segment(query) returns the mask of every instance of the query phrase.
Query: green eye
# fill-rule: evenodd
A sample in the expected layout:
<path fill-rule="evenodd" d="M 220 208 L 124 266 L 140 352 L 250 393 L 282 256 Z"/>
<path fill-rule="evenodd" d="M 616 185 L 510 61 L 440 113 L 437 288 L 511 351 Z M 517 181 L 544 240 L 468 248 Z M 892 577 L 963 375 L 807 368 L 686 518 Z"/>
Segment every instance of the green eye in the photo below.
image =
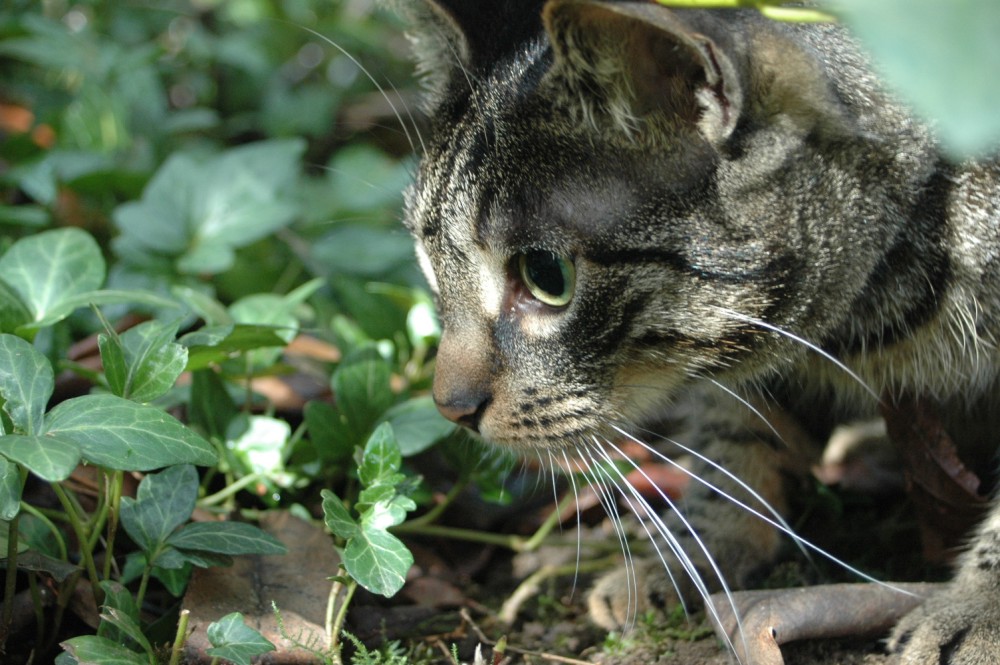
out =
<path fill-rule="evenodd" d="M 532 295 L 541 302 L 554 307 L 565 307 L 572 299 L 575 288 L 575 268 L 571 259 L 548 251 L 535 250 L 519 255 L 518 266 L 521 278 Z"/>

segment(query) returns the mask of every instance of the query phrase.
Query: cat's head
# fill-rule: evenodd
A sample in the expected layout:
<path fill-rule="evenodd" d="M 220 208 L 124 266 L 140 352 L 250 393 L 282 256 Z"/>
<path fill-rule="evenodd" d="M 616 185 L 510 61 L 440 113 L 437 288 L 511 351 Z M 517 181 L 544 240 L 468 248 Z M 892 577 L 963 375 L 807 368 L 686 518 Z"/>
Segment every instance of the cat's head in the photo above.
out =
<path fill-rule="evenodd" d="M 431 132 L 422 138 L 424 152 L 415 183 L 408 192 L 406 220 L 416 239 L 418 258 L 436 296 L 444 332 L 437 358 L 434 398 L 443 413 L 493 441 L 520 450 L 572 447 L 649 417 L 693 379 L 707 375 L 738 379 L 769 371 L 797 354 L 769 325 L 818 338 L 844 317 L 877 257 L 884 230 L 852 221 L 852 228 L 826 232 L 843 218 L 872 219 L 858 175 L 842 164 L 819 164 L 825 149 L 853 131 L 819 65 L 785 34 L 753 13 L 671 12 L 654 3 L 587 0 L 511 0 L 491 2 L 408 0 L 413 42 L 427 82 Z M 850 267 L 837 259 L 846 232 L 859 245 Z M 825 210 L 824 188 L 843 187 L 836 209 Z"/>

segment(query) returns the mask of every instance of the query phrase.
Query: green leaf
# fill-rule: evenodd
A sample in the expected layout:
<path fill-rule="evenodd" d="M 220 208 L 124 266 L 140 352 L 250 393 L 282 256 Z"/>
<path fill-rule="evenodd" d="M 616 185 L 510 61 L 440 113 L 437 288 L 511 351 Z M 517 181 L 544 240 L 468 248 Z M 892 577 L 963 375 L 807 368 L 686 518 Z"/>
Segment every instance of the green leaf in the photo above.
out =
<path fill-rule="evenodd" d="M 363 529 L 388 529 L 405 521 L 407 512 L 416 509 L 416 503 L 409 497 L 394 493 L 392 497 L 386 500 L 381 500 L 370 507 L 362 514 L 361 523 Z"/>
<path fill-rule="evenodd" d="M 393 406 L 384 415 L 382 419 L 391 425 L 396 438 L 399 450 L 403 457 L 413 456 L 425 450 L 454 431 L 456 426 L 441 415 L 430 396 L 420 396 Z"/>
<path fill-rule="evenodd" d="M 5 401 L 3 408 L 10 418 L 16 430 L 26 434 L 35 434 L 41 430 L 44 412 L 54 388 L 54 377 L 52 368 L 48 360 L 33 346 L 19 337 L 7 334 L 0 334 L 0 395 Z"/>
<path fill-rule="evenodd" d="M 152 576 L 163 584 L 169 593 L 175 597 L 182 596 L 190 580 L 192 567 L 188 562 L 178 568 L 166 569 L 155 565 L 152 570 Z M 228 566 L 233 564 L 230 558 L 228 561 L 217 563 L 212 565 L 223 565 Z M 185 552 L 181 555 L 186 559 L 190 558 Z"/>
<path fill-rule="evenodd" d="M 305 146 L 302 140 L 273 140 L 238 147 L 207 159 L 197 159 L 189 155 L 175 153 L 166 161 L 147 186 L 140 201 L 127 203 L 115 209 L 114 220 L 127 240 L 154 253 L 177 256 L 176 269 L 187 274 L 215 274 L 229 268 L 233 261 L 233 250 L 260 239 L 291 222 L 299 213 L 299 205 L 284 196 L 284 191 L 297 176 L 299 161 Z"/>
<path fill-rule="evenodd" d="M 213 647 L 205 650 L 210 657 L 226 659 L 240 665 L 251 665 L 253 658 L 267 652 L 275 650 L 275 646 L 258 632 L 245 624 L 242 615 L 238 612 L 234 612 L 207 626 L 207 636 Z"/>
<path fill-rule="evenodd" d="M 325 523 L 335 535 L 346 540 L 354 537 L 360 532 L 358 524 L 349 514 L 339 497 L 329 490 L 323 489 L 321 493 L 324 518 Z"/>
<path fill-rule="evenodd" d="M 89 291 L 66 297 L 41 319 L 34 322 L 30 329 L 37 329 L 51 325 L 66 317 L 78 308 L 94 305 L 137 304 L 146 305 L 153 308 L 162 308 L 177 309 L 180 305 L 175 301 L 152 293 L 133 290 L 110 290 L 105 289 Z"/>
<path fill-rule="evenodd" d="M 176 286 L 171 289 L 172 294 L 194 311 L 196 315 L 204 321 L 207 329 L 221 328 L 228 326 L 231 333 L 231 326 L 234 322 L 226 307 L 216 299 L 202 292 L 189 287 L 181 286 Z"/>
<path fill-rule="evenodd" d="M 306 404 L 304 414 L 310 441 L 314 447 L 320 460 L 326 464 L 330 465 L 348 460 L 354 452 L 354 442 L 340 421 L 340 413 L 335 407 L 325 402 L 311 401 Z"/>
<path fill-rule="evenodd" d="M 148 658 L 105 638 L 93 635 L 83 635 L 65 641 L 59 644 L 82 665 L 148 665 Z"/>
<path fill-rule="evenodd" d="M 43 479 L 52 482 L 66 480 L 82 459 L 80 445 L 69 437 L 48 434 L 44 435 L 11 435 L 0 437 L 0 454 L 7 458 L 20 464 L 33 473 Z"/>
<path fill-rule="evenodd" d="M 158 473 L 148 475 L 140 482 L 135 499 L 122 496 L 120 514 L 121 523 L 130 537 L 147 553 L 156 553 L 172 533 L 192 515 L 197 497 L 199 484 L 197 472 L 192 465 L 177 465 Z"/>
<path fill-rule="evenodd" d="M 32 320 L 32 313 L 16 291 L 0 278 L 0 332 L 15 332 Z"/>
<path fill-rule="evenodd" d="M 272 327 L 264 326 L 239 324 L 230 326 L 221 326 L 202 329 L 183 336 L 178 341 L 189 349 L 189 356 L 187 370 L 203 369 L 214 363 L 222 362 L 237 354 L 256 349 L 271 347 L 283 347 L 287 344 Z"/>
<path fill-rule="evenodd" d="M 89 395 L 68 400 L 59 404 L 48 413 L 45 419 L 46 434 L 76 442 L 80 445 L 84 459 L 100 466 L 127 471 L 145 471 L 178 464 L 213 465 L 217 460 L 217 455 L 209 443 L 168 414 L 154 407 L 140 404 L 111 395 Z"/>
<path fill-rule="evenodd" d="M 120 397 L 126 397 L 128 378 L 128 369 L 122 344 L 120 338 L 117 334 L 102 334 L 98 334 L 98 346 L 105 378 L 112 393 Z"/>
<path fill-rule="evenodd" d="M 225 436 L 230 422 L 239 414 L 239 410 L 227 389 L 219 373 L 205 369 L 193 371 L 188 417 L 193 426 L 200 427 L 207 435 L 222 440 Z"/>
<path fill-rule="evenodd" d="M 346 545 L 344 551 L 344 564 L 349 574 L 362 586 L 372 592 L 388 597 L 393 596 L 404 584 L 406 575 L 413 563 L 413 556 L 403 543 L 395 536 L 380 528 L 362 528 Z"/>
<path fill-rule="evenodd" d="M 63 228 L 31 235 L 15 242 L 0 259 L 0 276 L 20 297 L 30 310 L 35 323 L 52 323 L 69 313 L 63 304 L 75 296 L 98 289 L 103 283 L 105 276 L 105 264 L 100 248 L 90 234 L 75 228 Z"/>
<path fill-rule="evenodd" d="M 362 225 L 344 224 L 335 227 L 313 245 L 312 250 L 317 263 L 327 269 L 331 275 L 345 274 L 372 279 L 381 277 L 387 273 L 413 261 L 413 252 L 412 241 L 395 229 L 385 230 Z"/>
<path fill-rule="evenodd" d="M 1000 87 L 995 82 L 996 73 L 1000 70 L 1000 2 L 943 2 L 939 0 L 839 0 L 831 5 L 870 51 L 888 84 L 894 87 L 926 117 L 932 119 L 938 132 L 955 155 L 982 155 L 993 152 L 1000 144 Z"/>
<path fill-rule="evenodd" d="M 390 388 L 391 370 L 389 365 L 379 354 L 374 345 L 364 347 L 352 353 L 344 359 L 333 375 L 331 382 L 342 425 L 355 445 L 363 445 L 367 438 L 374 424 L 386 409 L 396 400 Z"/>
<path fill-rule="evenodd" d="M 138 621 L 140 616 L 138 607 L 132 594 L 121 583 L 110 580 L 100 581 L 100 586 L 105 594 L 105 599 L 103 605 L 106 608 L 113 608 L 129 616 L 134 620 Z"/>
<path fill-rule="evenodd" d="M 236 522 L 203 522 L 188 524 L 170 537 L 167 542 L 178 549 L 203 551 L 229 555 L 253 554 L 268 555 L 285 554 L 288 550 L 282 543 L 269 534 L 254 525 Z"/>
<path fill-rule="evenodd" d="M 277 477 L 284 469 L 284 452 L 288 441 L 291 436 L 291 425 L 285 420 L 264 416 L 250 416 L 242 419 L 233 425 L 241 425 L 239 435 L 235 437 L 227 437 L 227 447 L 243 465 L 247 472 L 265 474 L 272 478 Z"/>
<path fill-rule="evenodd" d="M 384 484 L 394 485 L 398 482 L 397 473 L 401 465 L 401 455 L 395 439 L 392 427 L 389 423 L 381 423 L 373 433 L 368 440 L 364 449 L 361 463 L 358 468 L 359 478 L 365 486 Z"/>
<path fill-rule="evenodd" d="M 144 650 L 146 654 L 152 654 L 153 650 L 151 645 L 143 633 L 141 628 L 136 620 L 121 610 L 111 607 L 106 607 L 104 611 L 100 614 L 102 627 L 105 624 L 113 627 L 119 631 L 121 635 L 126 636 L 137 644 Z M 122 641 L 121 637 L 111 638 L 118 642 Z"/>
<path fill-rule="evenodd" d="M 170 323 L 152 320 L 134 327 L 119 336 L 125 365 L 124 381 L 118 390 L 112 382 L 112 387 L 117 395 L 139 402 L 149 402 L 166 393 L 184 370 L 188 360 L 188 349 L 173 342 L 180 322 Z M 101 346 L 103 359 L 105 346 L 110 345 L 110 341 Z M 106 374 L 111 384 L 111 376 L 107 374 L 107 363 L 105 363 Z"/>
<path fill-rule="evenodd" d="M 0 456 L 0 520 L 10 521 L 19 513 L 22 488 L 20 473 L 17 465 Z"/>

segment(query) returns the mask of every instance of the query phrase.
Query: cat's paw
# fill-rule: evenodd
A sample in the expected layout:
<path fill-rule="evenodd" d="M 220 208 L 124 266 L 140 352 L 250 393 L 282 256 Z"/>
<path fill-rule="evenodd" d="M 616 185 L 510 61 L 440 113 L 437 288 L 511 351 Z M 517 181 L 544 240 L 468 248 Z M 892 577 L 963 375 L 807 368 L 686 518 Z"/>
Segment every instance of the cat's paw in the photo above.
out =
<path fill-rule="evenodd" d="M 899 622 L 888 644 L 899 665 L 995 665 L 1000 662 L 1000 589 L 989 585 L 973 589 L 954 586 L 931 598 Z"/>
<path fill-rule="evenodd" d="M 668 573 L 659 557 L 635 561 L 633 566 L 617 568 L 599 578 L 588 595 L 588 607 L 591 621 L 608 630 L 621 630 L 635 624 L 638 618 L 644 616 L 651 610 L 666 614 L 684 600 L 684 604 L 693 610 L 692 603 L 697 603 L 698 593 L 688 573 L 679 570 Z"/>

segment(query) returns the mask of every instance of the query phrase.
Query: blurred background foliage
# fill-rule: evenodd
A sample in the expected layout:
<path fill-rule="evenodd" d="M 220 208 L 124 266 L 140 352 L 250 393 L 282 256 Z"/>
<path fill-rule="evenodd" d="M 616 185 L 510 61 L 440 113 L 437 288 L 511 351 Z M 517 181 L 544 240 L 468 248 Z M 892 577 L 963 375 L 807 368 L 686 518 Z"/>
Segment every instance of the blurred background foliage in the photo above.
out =
<path fill-rule="evenodd" d="M 0 12 L 0 221 L 4 242 L 49 226 L 80 226 L 102 241 L 113 258 L 109 286 L 167 292 L 180 284 L 229 302 L 253 293 L 288 290 L 314 276 L 329 278 L 329 299 L 319 304 L 321 318 L 346 313 L 367 337 L 390 337 L 404 326 L 409 298 L 389 286 L 371 288 L 370 281 L 406 288 L 419 284 L 408 241 L 398 225 L 398 210 L 409 167 L 407 134 L 395 117 L 396 108 L 408 122 L 409 97 L 390 82 L 410 78 L 405 44 L 391 16 L 377 10 L 372 0 L 171 0 L 155 2 L 12 0 Z M 254 148 L 226 155 L 227 148 L 263 141 Z"/>

